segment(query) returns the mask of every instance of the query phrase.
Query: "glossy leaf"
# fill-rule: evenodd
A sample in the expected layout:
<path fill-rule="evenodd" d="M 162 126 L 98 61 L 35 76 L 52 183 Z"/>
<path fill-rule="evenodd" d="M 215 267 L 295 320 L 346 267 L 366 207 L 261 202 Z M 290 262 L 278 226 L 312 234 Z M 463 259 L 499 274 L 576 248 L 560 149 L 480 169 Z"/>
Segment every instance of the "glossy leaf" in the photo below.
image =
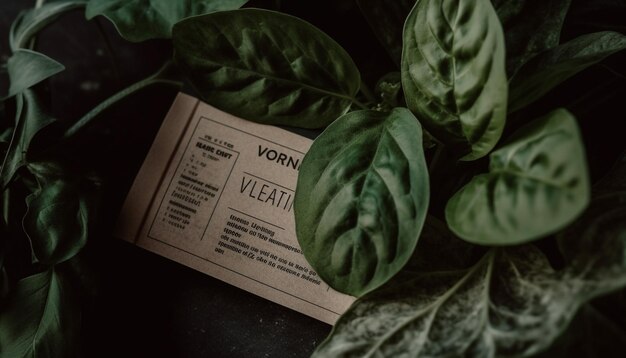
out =
<path fill-rule="evenodd" d="M 505 44 L 501 25 L 489 0 L 419 0 L 408 17 L 404 29 L 404 42 L 402 64 L 402 82 L 407 103 L 429 132 L 466 160 L 477 159 L 489 153 L 501 136 L 505 122 L 508 90 L 505 69 Z"/>
<path fill-rule="evenodd" d="M 584 35 L 569 41 L 551 50 L 541 53 L 525 64 L 510 81 L 510 90 L 509 111 L 512 112 L 525 107 L 537 100 L 561 83 L 588 67 L 601 61 L 607 57 L 626 48 L 626 36 L 619 33 L 606 31 Z"/>
<path fill-rule="evenodd" d="M 44 3 L 41 7 L 31 9 L 20 14 L 12 25 L 9 36 L 11 49 L 13 52 L 27 47 L 30 40 L 41 30 L 55 21 L 61 16 L 71 11 L 82 8 L 86 5 L 86 1 L 63 0 L 63 1 L 50 2 Z"/>
<path fill-rule="evenodd" d="M 181 20 L 188 17 L 220 11 L 238 9 L 248 1 L 245 0 L 124 0 L 90 0 L 87 6 L 86 13 L 87 19 L 91 19 L 97 16 L 102 15 L 109 19 L 115 26 L 122 37 L 130 41 L 138 42 L 150 39 L 163 38 L 170 38 L 173 26 Z"/>
<path fill-rule="evenodd" d="M 401 61 L 402 47 L 402 35 L 403 25 L 407 16 L 414 5 L 416 0 L 398 0 L 394 1 L 376 0 L 357 0 L 356 2 L 375 35 L 387 51 L 394 62 L 399 66 Z"/>
<path fill-rule="evenodd" d="M 3 188 L 11 181 L 16 171 L 26 163 L 26 157 L 34 137 L 44 128 L 56 121 L 43 108 L 37 95 L 34 91 L 29 89 L 20 94 L 16 98 L 17 107 L 16 114 L 16 131 L 10 145 L 0 172 L 0 187 Z"/>
<path fill-rule="evenodd" d="M 555 47 L 559 44 L 560 35 L 564 20 L 570 6 L 571 0 L 492 0 L 497 13 L 504 29 L 506 48 L 507 75 L 511 78 L 522 65 L 535 55 L 545 50 Z"/>
<path fill-rule="evenodd" d="M 291 16 L 253 8 L 233 11 L 216 13 L 184 20 L 175 26 L 173 36 L 176 61 L 201 96 L 210 104 L 246 119 L 268 124 L 279 124 L 308 128 L 318 128 L 326 126 L 349 109 L 360 86 L 360 75 L 352 59 L 335 41 L 310 24 Z"/>
<path fill-rule="evenodd" d="M 31 87 L 64 70 L 65 68 L 62 64 L 42 54 L 30 50 L 20 49 L 15 52 L 8 60 L 7 67 L 10 83 L 9 93 L 5 98 L 13 96 Z"/>
<path fill-rule="evenodd" d="M 338 291 L 358 296 L 370 291 L 383 284 L 394 275 L 407 263 L 415 248 L 427 211 L 429 196 L 429 181 L 421 141 L 422 133 L 419 123 L 407 109 L 397 108 L 390 113 L 371 111 L 359 111 L 346 114 L 328 127 L 315 141 L 305 157 L 300 168 L 294 206 L 296 218 L 296 229 L 299 242 L 308 261 L 328 284 Z"/>
<path fill-rule="evenodd" d="M 626 274 L 616 281 L 615 277 L 599 278 L 587 276 L 588 272 L 567 269 L 554 271 L 546 257 L 533 244 L 515 247 L 491 249 L 474 265 L 466 269 L 415 273 L 408 280 L 406 276 L 360 299 L 339 319 L 327 340 L 318 347 L 314 357 L 393 357 L 401 356 L 422 357 L 513 357 L 529 356 L 546 349 L 566 328 L 580 306 L 597 296 L 626 285 Z M 601 251 L 597 256 L 608 257 L 612 252 Z M 445 260 L 445 257 L 431 256 L 431 260 Z M 624 238 L 608 238 L 614 242 Z M 626 264 L 620 267 L 626 271 Z"/>
<path fill-rule="evenodd" d="M 476 176 L 450 199 L 445 210 L 447 223 L 457 235 L 470 242 L 483 245 L 513 245 L 525 242 L 553 233 L 569 224 L 581 214 L 589 202 L 590 190 L 584 149 L 575 118 L 568 111 L 559 109 L 520 129 L 506 144 L 491 154 L 489 173 Z"/>
<path fill-rule="evenodd" d="M 80 326 L 79 306 L 74 303 L 71 298 L 71 289 L 63 277 L 56 270 L 50 270 L 20 280 L 14 290 L 0 308 L 0 357 L 76 357 L 78 344 L 78 333 Z"/>
<path fill-rule="evenodd" d="M 63 177 L 67 170 L 53 163 L 33 163 L 28 165 L 28 169 L 37 179 L 39 189 L 26 198 L 27 211 L 23 219 L 23 228 L 30 241 L 34 256 L 39 263 L 47 265 L 57 264 L 68 260 L 76 255 L 86 244 L 89 224 L 90 204 L 85 190 L 76 178 Z"/>

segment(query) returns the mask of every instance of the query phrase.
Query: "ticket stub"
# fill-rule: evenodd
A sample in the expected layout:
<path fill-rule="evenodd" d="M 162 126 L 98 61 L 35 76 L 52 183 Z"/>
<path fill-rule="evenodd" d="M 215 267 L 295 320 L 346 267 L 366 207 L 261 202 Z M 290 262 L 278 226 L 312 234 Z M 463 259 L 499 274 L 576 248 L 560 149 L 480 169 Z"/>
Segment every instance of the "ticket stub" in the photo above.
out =
<path fill-rule="evenodd" d="M 325 322 L 333 324 L 355 299 L 337 292 L 324 283 L 304 258 L 296 238 L 293 205 L 298 172 L 303 157 L 311 144 L 311 140 L 276 127 L 258 124 L 234 117 L 185 94 L 179 94 L 165 119 L 125 201 L 116 228 L 116 235 L 139 246 L 265 298 Z"/>

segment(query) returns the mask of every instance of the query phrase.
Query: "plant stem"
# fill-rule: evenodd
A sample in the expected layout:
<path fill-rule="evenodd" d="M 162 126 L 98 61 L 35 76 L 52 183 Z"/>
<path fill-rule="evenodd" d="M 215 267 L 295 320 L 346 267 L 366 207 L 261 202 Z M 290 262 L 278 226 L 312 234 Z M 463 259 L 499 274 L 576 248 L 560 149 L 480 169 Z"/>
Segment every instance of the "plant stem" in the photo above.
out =
<path fill-rule="evenodd" d="M 29 49 L 34 50 L 36 46 L 36 38 L 34 35 L 29 44 Z M 41 8 L 43 5 L 45 0 L 37 0 L 34 8 L 35 10 Z"/>
<path fill-rule="evenodd" d="M 139 81 L 120 91 L 99 104 L 87 113 L 66 131 L 64 135 L 64 139 L 68 139 L 75 136 L 78 133 L 84 128 L 91 124 L 96 117 L 97 117 L 103 112 L 130 95 L 135 93 L 149 86 L 156 84 L 164 84 L 181 87 L 182 83 L 161 76 L 171 67 L 172 62 L 168 61 L 165 65 L 154 74 L 144 79 Z"/>

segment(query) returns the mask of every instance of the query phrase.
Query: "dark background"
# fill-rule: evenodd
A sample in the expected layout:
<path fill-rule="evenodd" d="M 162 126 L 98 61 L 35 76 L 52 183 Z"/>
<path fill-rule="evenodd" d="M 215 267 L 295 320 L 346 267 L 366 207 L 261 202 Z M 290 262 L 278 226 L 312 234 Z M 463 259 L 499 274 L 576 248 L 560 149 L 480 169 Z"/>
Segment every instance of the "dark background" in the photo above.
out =
<path fill-rule="evenodd" d="M 85 357 L 307 357 L 330 331 L 330 326 L 110 237 L 115 217 L 158 128 L 176 93 L 172 89 L 156 86 L 134 96 L 108 112 L 105 121 L 93 129 L 81 145 L 84 150 L 81 159 L 88 166 L 95 168 L 104 179 L 98 223 L 86 248 L 75 264 L 80 267 L 75 281 L 79 282 L 83 308 L 82 352 Z M 155 71 L 172 54 L 169 41 L 150 41 L 134 45 L 121 39 L 106 19 L 86 22 L 80 12 L 73 12 L 40 34 L 37 49 L 64 64 L 67 70 L 49 80 L 47 95 L 49 108 L 60 120 L 71 122 L 117 91 Z M 594 66 L 576 79 L 565 83 L 529 112 L 529 116 L 541 113 L 558 105 L 567 105 L 578 117 L 583 131 L 593 178 L 598 179 L 606 172 L 625 146 L 624 134 L 626 87 L 623 67 L 626 57 L 622 54 L 611 57 L 600 66 Z M 335 38 L 353 57 L 371 87 L 382 74 L 396 69 L 374 36 L 352 1 L 327 1 L 285 1 L 283 10 L 308 20 Z M 567 40 L 583 33 L 608 29 L 626 30 L 626 13 L 595 10 L 620 1 L 593 1 L 575 0 L 563 32 L 563 39 Z M 9 58 L 8 30 L 19 11 L 34 6 L 35 0 L 0 0 L 0 63 Z M 599 88 L 580 100 L 579 92 Z M 253 1 L 252 5 L 264 6 L 275 1 Z"/>

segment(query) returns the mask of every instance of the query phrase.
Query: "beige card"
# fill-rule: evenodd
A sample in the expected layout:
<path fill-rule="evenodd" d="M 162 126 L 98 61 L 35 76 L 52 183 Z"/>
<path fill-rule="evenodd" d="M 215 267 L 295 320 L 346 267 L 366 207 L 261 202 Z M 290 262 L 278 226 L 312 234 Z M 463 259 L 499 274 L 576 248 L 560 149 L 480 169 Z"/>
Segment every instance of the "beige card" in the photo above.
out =
<path fill-rule="evenodd" d="M 311 140 L 276 127 L 249 122 L 220 111 L 185 94 L 179 94 L 168 114 L 127 197 L 118 221 L 116 232 L 118 236 L 139 246 L 273 301 L 325 322 L 333 324 L 355 299 L 338 293 L 325 284 L 308 264 L 302 254 L 296 238 L 293 208 L 294 193 L 299 166 L 305 153 L 311 145 Z"/>

